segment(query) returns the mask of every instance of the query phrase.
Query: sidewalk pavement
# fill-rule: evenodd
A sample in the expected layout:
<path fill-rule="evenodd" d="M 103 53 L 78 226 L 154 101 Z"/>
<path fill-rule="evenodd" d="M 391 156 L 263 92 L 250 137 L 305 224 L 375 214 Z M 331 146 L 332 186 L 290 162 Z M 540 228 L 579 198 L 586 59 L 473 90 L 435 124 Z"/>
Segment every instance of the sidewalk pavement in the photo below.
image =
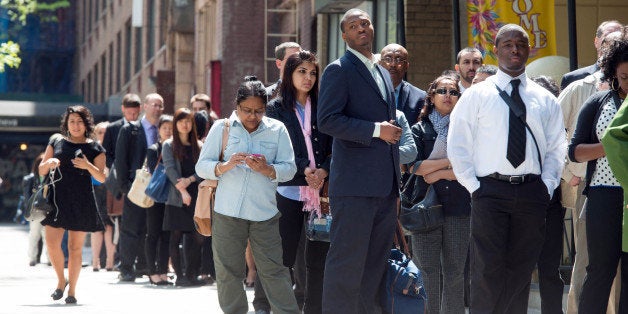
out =
<path fill-rule="evenodd" d="M 60 300 L 54 302 L 50 296 L 56 285 L 56 278 L 53 268 L 45 264 L 39 264 L 33 267 L 28 266 L 27 249 L 28 227 L 11 223 L 0 223 L 0 314 L 40 314 L 52 314 L 56 313 L 69 314 L 115 314 L 144 313 L 148 314 L 159 313 L 222 313 L 219 309 L 216 285 L 184 288 L 170 286 L 166 287 L 150 286 L 147 277 L 138 278 L 135 283 L 117 283 L 118 272 L 108 272 L 104 270 L 93 272 L 91 265 L 91 248 L 83 248 L 83 262 L 89 266 L 82 268 L 76 291 L 77 305 L 67 305 L 63 302 L 68 293 Z M 249 313 L 254 313 L 251 303 L 253 296 L 253 289 L 248 287 L 246 291 L 249 302 Z"/>
<path fill-rule="evenodd" d="M 63 302 L 68 293 L 60 300 L 54 302 L 50 296 L 56 285 L 56 277 L 52 268 L 46 264 L 39 264 L 33 267 L 28 266 L 27 249 L 28 227 L 12 223 L 0 223 L 0 295 L 0 314 L 11 314 L 15 313 L 26 314 L 52 314 L 56 313 L 69 314 L 88 314 L 171 313 L 193 314 L 202 313 L 222 313 L 218 304 L 216 285 L 184 288 L 171 286 L 163 287 L 149 285 L 147 277 L 138 278 L 135 283 L 118 283 L 118 272 L 108 272 L 104 270 L 93 272 L 91 265 L 91 248 L 85 247 L 83 251 L 83 259 L 84 265 L 79 278 L 76 295 L 78 301 L 77 305 L 67 305 Z M 540 314 L 540 301 L 537 288 L 533 287 L 530 296 L 528 314 Z M 253 296 L 253 289 L 247 287 L 246 291 L 249 302 L 249 313 L 254 313 L 252 304 Z M 565 292 L 562 303 L 565 304 L 567 292 Z"/>

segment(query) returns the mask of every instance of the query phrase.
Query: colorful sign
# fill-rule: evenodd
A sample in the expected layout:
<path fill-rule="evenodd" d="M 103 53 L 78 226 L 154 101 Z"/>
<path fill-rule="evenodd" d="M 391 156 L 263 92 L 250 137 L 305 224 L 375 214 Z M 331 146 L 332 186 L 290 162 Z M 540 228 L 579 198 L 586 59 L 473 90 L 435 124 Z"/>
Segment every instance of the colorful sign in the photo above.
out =
<path fill-rule="evenodd" d="M 554 7 L 554 0 L 468 0 L 467 5 L 469 29 L 469 46 L 475 47 L 482 51 L 485 64 L 497 64 L 496 56 L 493 51 L 495 35 L 502 25 L 513 23 L 522 26 L 527 32 L 529 36 L 531 49 L 528 63 L 540 57 L 556 55 L 556 41 Z"/>

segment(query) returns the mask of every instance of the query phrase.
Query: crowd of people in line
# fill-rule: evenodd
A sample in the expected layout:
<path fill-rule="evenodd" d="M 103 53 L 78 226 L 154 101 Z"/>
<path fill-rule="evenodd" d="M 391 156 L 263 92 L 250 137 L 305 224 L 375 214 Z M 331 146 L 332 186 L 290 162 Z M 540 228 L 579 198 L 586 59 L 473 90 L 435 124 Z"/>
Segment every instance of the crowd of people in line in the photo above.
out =
<path fill-rule="evenodd" d="M 496 35 L 494 51 L 499 66 L 484 65 L 482 51 L 469 47 L 458 52 L 454 70 L 444 70 L 423 90 L 403 80 L 410 65 L 408 50 L 399 44 L 389 44 L 378 54 L 372 53 L 374 32 L 369 14 L 354 8 L 343 15 L 340 26 L 348 52 L 321 71 L 316 55 L 293 42 L 281 43 L 275 50 L 280 80 L 267 88 L 254 76 L 246 76 L 237 90 L 232 114 L 220 120 L 211 109 L 210 97 L 202 93 L 192 97 L 189 108 L 178 108 L 173 115 L 163 114 L 164 100 L 158 93 L 147 94 L 142 102 L 137 94 L 126 94 L 122 102 L 123 119 L 95 124 L 90 112 L 83 106 L 70 106 L 63 116 L 60 133 L 52 137 L 44 153 L 36 158 L 31 174 L 24 178 L 24 190 L 27 194 L 47 176 L 56 181 L 54 193 L 56 209 L 43 221 L 30 223 L 28 258 L 31 266 L 37 264 L 37 243 L 42 237 L 58 281 L 51 298 L 76 304 L 76 286 L 81 268 L 81 252 L 87 232 L 91 232 L 93 270 L 119 271 L 119 281 L 130 282 L 145 274 L 152 285 L 196 286 L 217 283 L 219 305 L 225 313 L 248 313 L 245 287 L 255 287 L 255 313 L 353 313 L 378 313 L 379 290 L 397 222 L 399 191 L 408 179 L 421 196 L 432 186 L 443 206 L 444 224 L 435 230 L 411 235 L 412 259 L 421 270 L 427 295 L 426 313 L 482 313 L 526 313 L 532 272 L 538 268 L 542 313 L 562 313 L 563 281 L 560 274 L 565 209 L 572 210 L 576 252 L 566 313 L 625 313 L 628 302 L 628 256 L 622 251 L 623 189 L 614 173 L 601 140 L 625 100 L 628 89 L 628 28 L 617 21 L 606 21 L 598 27 L 594 42 L 599 57 L 595 65 L 565 74 L 559 87 L 551 77 L 528 77 L 525 70 L 530 51 L 528 34 L 516 24 L 503 25 Z M 153 171 L 162 163 L 170 184 L 167 200 L 145 209 L 126 197 L 138 169 Z M 197 233 L 193 219 L 199 182 L 203 179 L 218 180 L 210 238 Z M 333 216 L 328 242 L 304 237 L 308 222 L 325 214 Z M 67 263 L 61 247 L 67 229 Z M 329 209 L 323 206 L 320 196 L 328 191 Z M 176 280 L 168 276 L 173 268 Z"/>

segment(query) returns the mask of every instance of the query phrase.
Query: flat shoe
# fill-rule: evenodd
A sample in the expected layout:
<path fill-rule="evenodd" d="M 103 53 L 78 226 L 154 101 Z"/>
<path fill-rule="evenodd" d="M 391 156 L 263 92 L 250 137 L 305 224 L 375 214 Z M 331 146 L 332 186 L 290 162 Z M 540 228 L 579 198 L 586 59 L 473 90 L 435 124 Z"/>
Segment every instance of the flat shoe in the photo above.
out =
<path fill-rule="evenodd" d="M 69 296 L 65 299 L 65 303 L 68 304 L 75 304 L 77 303 L 77 299 L 73 296 Z"/>
<path fill-rule="evenodd" d="M 58 300 L 62 298 L 64 293 L 65 288 L 68 286 L 68 282 L 67 280 L 63 289 L 55 289 L 53 293 L 51 296 L 53 300 Z"/>

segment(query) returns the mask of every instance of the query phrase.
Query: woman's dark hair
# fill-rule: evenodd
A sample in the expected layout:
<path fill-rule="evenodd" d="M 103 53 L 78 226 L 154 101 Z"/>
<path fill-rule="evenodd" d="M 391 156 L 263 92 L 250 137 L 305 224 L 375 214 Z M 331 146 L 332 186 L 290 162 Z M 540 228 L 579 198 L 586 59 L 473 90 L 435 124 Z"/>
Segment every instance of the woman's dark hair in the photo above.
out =
<path fill-rule="evenodd" d="M 439 83 L 445 80 L 450 80 L 454 82 L 454 86 L 456 90 L 460 91 L 458 84 L 459 80 L 457 76 L 446 74 L 438 77 L 434 80 L 428 85 L 427 94 L 425 101 L 425 104 L 421 110 L 419 117 L 419 121 L 426 117 L 432 112 L 434 108 L 434 104 L 431 99 L 435 94 L 436 89 Z"/>
<path fill-rule="evenodd" d="M 188 135 L 188 140 L 191 146 L 192 150 L 192 156 L 194 161 L 197 161 L 199 157 L 200 151 L 198 144 L 195 121 L 194 117 L 191 111 L 187 108 L 180 108 L 175 111 L 174 115 L 173 124 L 173 144 L 172 146 L 174 155 L 177 160 L 182 161 L 185 157 L 185 148 L 180 138 L 178 130 L 176 126 L 177 122 L 186 119 L 190 119 L 192 123 L 191 131 Z"/>
<path fill-rule="evenodd" d="M 551 93 L 556 97 L 558 97 L 560 93 L 560 88 L 558 85 L 555 80 L 550 77 L 543 75 L 539 75 L 531 78 L 529 78 L 533 81 L 550 92 Z"/>
<path fill-rule="evenodd" d="M 201 110 L 199 111 L 194 113 L 194 118 L 196 126 L 198 139 L 201 139 L 205 137 L 209 129 L 208 126 L 210 118 L 205 110 Z"/>
<path fill-rule="evenodd" d="M 267 95 L 266 90 L 262 82 L 258 80 L 256 76 L 252 75 L 245 77 L 243 82 L 240 85 L 237 91 L 236 100 L 236 106 L 250 97 L 260 97 L 265 105 L 267 104 Z"/>
<path fill-rule="evenodd" d="M 81 105 L 77 105 L 73 106 L 69 106 L 66 110 L 61 119 L 61 125 L 60 129 L 62 134 L 69 137 L 68 121 L 70 114 L 75 113 L 79 115 L 83 122 L 86 128 L 85 133 L 85 137 L 94 139 L 94 122 L 93 117 L 90 111 L 85 107 Z"/>
<path fill-rule="evenodd" d="M 33 173 L 36 175 L 38 175 L 38 168 L 40 164 L 44 157 L 44 153 L 41 153 L 34 159 L 31 170 L 31 173 Z"/>
<path fill-rule="evenodd" d="M 603 53 L 601 60 L 600 66 L 602 70 L 605 80 L 609 82 L 611 86 L 611 89 L 616 90 L 619 88 L 619 83 L 616 76 L 616 71 L 620 64 L 628 61 L 628 40 L 624 38 L 625 39 L 617 40 L 613 41 Z"/>
<path fill-rule="evenodd" d="M 308 62 L 315 66 L 316 72 L 315 82 L 308 94 L 310 98 L 312 106 L 315 107 L 317 103 L 318 91 L 319 75 L 320 69 L 315 54 L 306 50 L 301 51 L 293 54 L 286 60 L 284 67 L 283 75 L 280 88 L 280 93 L 282 100 L 282 106 L 284 109 L 289 111 L 293 109 L 296 102 L 296 97 L 297 91 L 291 77 L 301 63 Z"/>

